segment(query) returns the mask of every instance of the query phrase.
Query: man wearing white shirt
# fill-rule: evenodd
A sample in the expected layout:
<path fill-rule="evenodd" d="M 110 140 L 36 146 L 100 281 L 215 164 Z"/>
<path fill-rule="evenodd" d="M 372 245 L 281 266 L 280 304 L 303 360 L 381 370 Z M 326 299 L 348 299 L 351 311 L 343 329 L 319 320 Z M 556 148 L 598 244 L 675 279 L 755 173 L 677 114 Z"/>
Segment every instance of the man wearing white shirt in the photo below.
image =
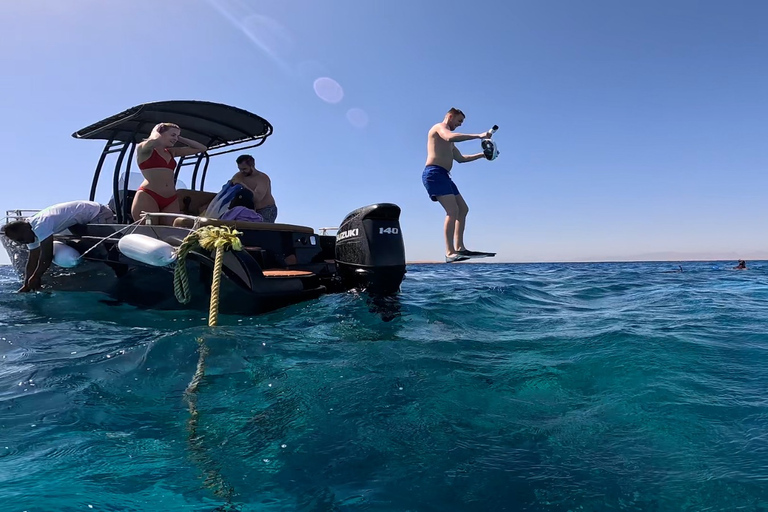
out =
<path fill-rule="evenodd" d="M 113 213 L 109 208 L 93 201 L 72 201 L 51 206 L 42 210 L 26 221 L 14 221 L 7 224 L 4 228 L 4 234 L 13 241 L 27 244 L 29 251 L 29 255 L 26 267 L 24 283 L 18 292 L 29 292 L 40 288 L 42 276 L 50 266 L 53 259 L 53 236 L 77 224 L 100 223 L 108 223 L 113 221 Z"/>

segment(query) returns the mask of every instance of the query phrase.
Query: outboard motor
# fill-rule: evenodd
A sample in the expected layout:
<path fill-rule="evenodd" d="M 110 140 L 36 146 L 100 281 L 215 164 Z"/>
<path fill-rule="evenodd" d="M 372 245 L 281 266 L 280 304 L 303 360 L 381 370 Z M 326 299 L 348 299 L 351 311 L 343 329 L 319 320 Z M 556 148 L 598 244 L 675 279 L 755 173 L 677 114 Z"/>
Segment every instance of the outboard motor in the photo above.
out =
<path fill-rule="evenodd" d="M 371 293 L 384 295 L 397 293 L 406 271 L 404 245 L 399 223 L 400 207 L 394 204 L 384 203 L 362 207 L 348 214 L 342 223 L 336 236 L 335 255 L 338 272 L 346 288 L 359 288 Z"/>

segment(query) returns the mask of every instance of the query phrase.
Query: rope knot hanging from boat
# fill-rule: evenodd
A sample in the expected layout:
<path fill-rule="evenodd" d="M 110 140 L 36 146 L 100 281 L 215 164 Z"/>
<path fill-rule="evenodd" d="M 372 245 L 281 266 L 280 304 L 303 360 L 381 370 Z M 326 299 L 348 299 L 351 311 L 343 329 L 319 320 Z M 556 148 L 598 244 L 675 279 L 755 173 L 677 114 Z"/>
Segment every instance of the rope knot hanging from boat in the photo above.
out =
<path fill-rule="evenodd" d="M 198 235 L 199 244 L 202 248 L 213 251 L 214 249 L 233 250 L 238 251 L 242 250 L 242 244 L 239 237 L 240 232 L 227 226 L 206 226 L 194 232 Z"/>
<path fill-rule="evenodd" d="M 240 232 L 228 226 L 206 226 L 192 232 L 186 236 L 177 252 L 177 263 L 174 273 L 174 292 L 177 299 L 182 305 L 191 302 L 191 295 L 186 264 L 186 255 L 197 246 L 210 251 L 215 251 L 215 256 L 209 313 L 209 326 L 215 326 L 217 322 L 219 299 L 219 293 L 224 251 L 229 250 L 241 251 L 243 247 L 239 236 Z"/>

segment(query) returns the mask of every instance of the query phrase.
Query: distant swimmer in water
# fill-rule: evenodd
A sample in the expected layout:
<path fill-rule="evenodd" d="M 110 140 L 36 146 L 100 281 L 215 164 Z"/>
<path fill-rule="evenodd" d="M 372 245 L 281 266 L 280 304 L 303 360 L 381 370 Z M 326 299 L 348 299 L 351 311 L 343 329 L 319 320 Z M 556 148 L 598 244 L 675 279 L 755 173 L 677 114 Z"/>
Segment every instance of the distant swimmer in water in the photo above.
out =
<path fill-rule="evenodd" d="M 747 269 L 746 263 L 745 260 L 738 260 L 738 265 L 732 268 L 738 270 Z"/>
<path fill-rule="evenodd" d="M 682 265 L 681 267 L 679 264 L 679 268 L 677 270 L 673 270 L 663 271 L 665 273 L 682 273 L 683 271 Z"/>

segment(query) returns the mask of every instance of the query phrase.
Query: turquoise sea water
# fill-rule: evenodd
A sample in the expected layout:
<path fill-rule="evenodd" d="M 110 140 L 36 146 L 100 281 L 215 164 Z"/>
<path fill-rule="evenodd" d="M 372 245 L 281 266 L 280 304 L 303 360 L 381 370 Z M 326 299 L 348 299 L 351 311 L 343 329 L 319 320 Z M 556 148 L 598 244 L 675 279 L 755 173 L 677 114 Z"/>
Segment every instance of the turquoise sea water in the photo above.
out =
<path fill-rule="evenodd" d="M 684 273 L 668 273 L 677 263 L 476 265 L 411 265 L 398 302 L 381 305 L 351 293 L 330 296 L 258 317 L 221 317 L 222 326 L 210 330 L 199 313 L 142 311 L 88 294 L 13 294 L 18 284 L 9 267 L 0 267 L 0 511 L 236 510 L 247 511 L 663 511 L 768 510 L 768 262 L 750 262 L 750 271 L 729 270 L 734 263 L 682 263 Z M 208 352 L 197 388 L 185 393 L 198 367 L 200 342 Z"/>

